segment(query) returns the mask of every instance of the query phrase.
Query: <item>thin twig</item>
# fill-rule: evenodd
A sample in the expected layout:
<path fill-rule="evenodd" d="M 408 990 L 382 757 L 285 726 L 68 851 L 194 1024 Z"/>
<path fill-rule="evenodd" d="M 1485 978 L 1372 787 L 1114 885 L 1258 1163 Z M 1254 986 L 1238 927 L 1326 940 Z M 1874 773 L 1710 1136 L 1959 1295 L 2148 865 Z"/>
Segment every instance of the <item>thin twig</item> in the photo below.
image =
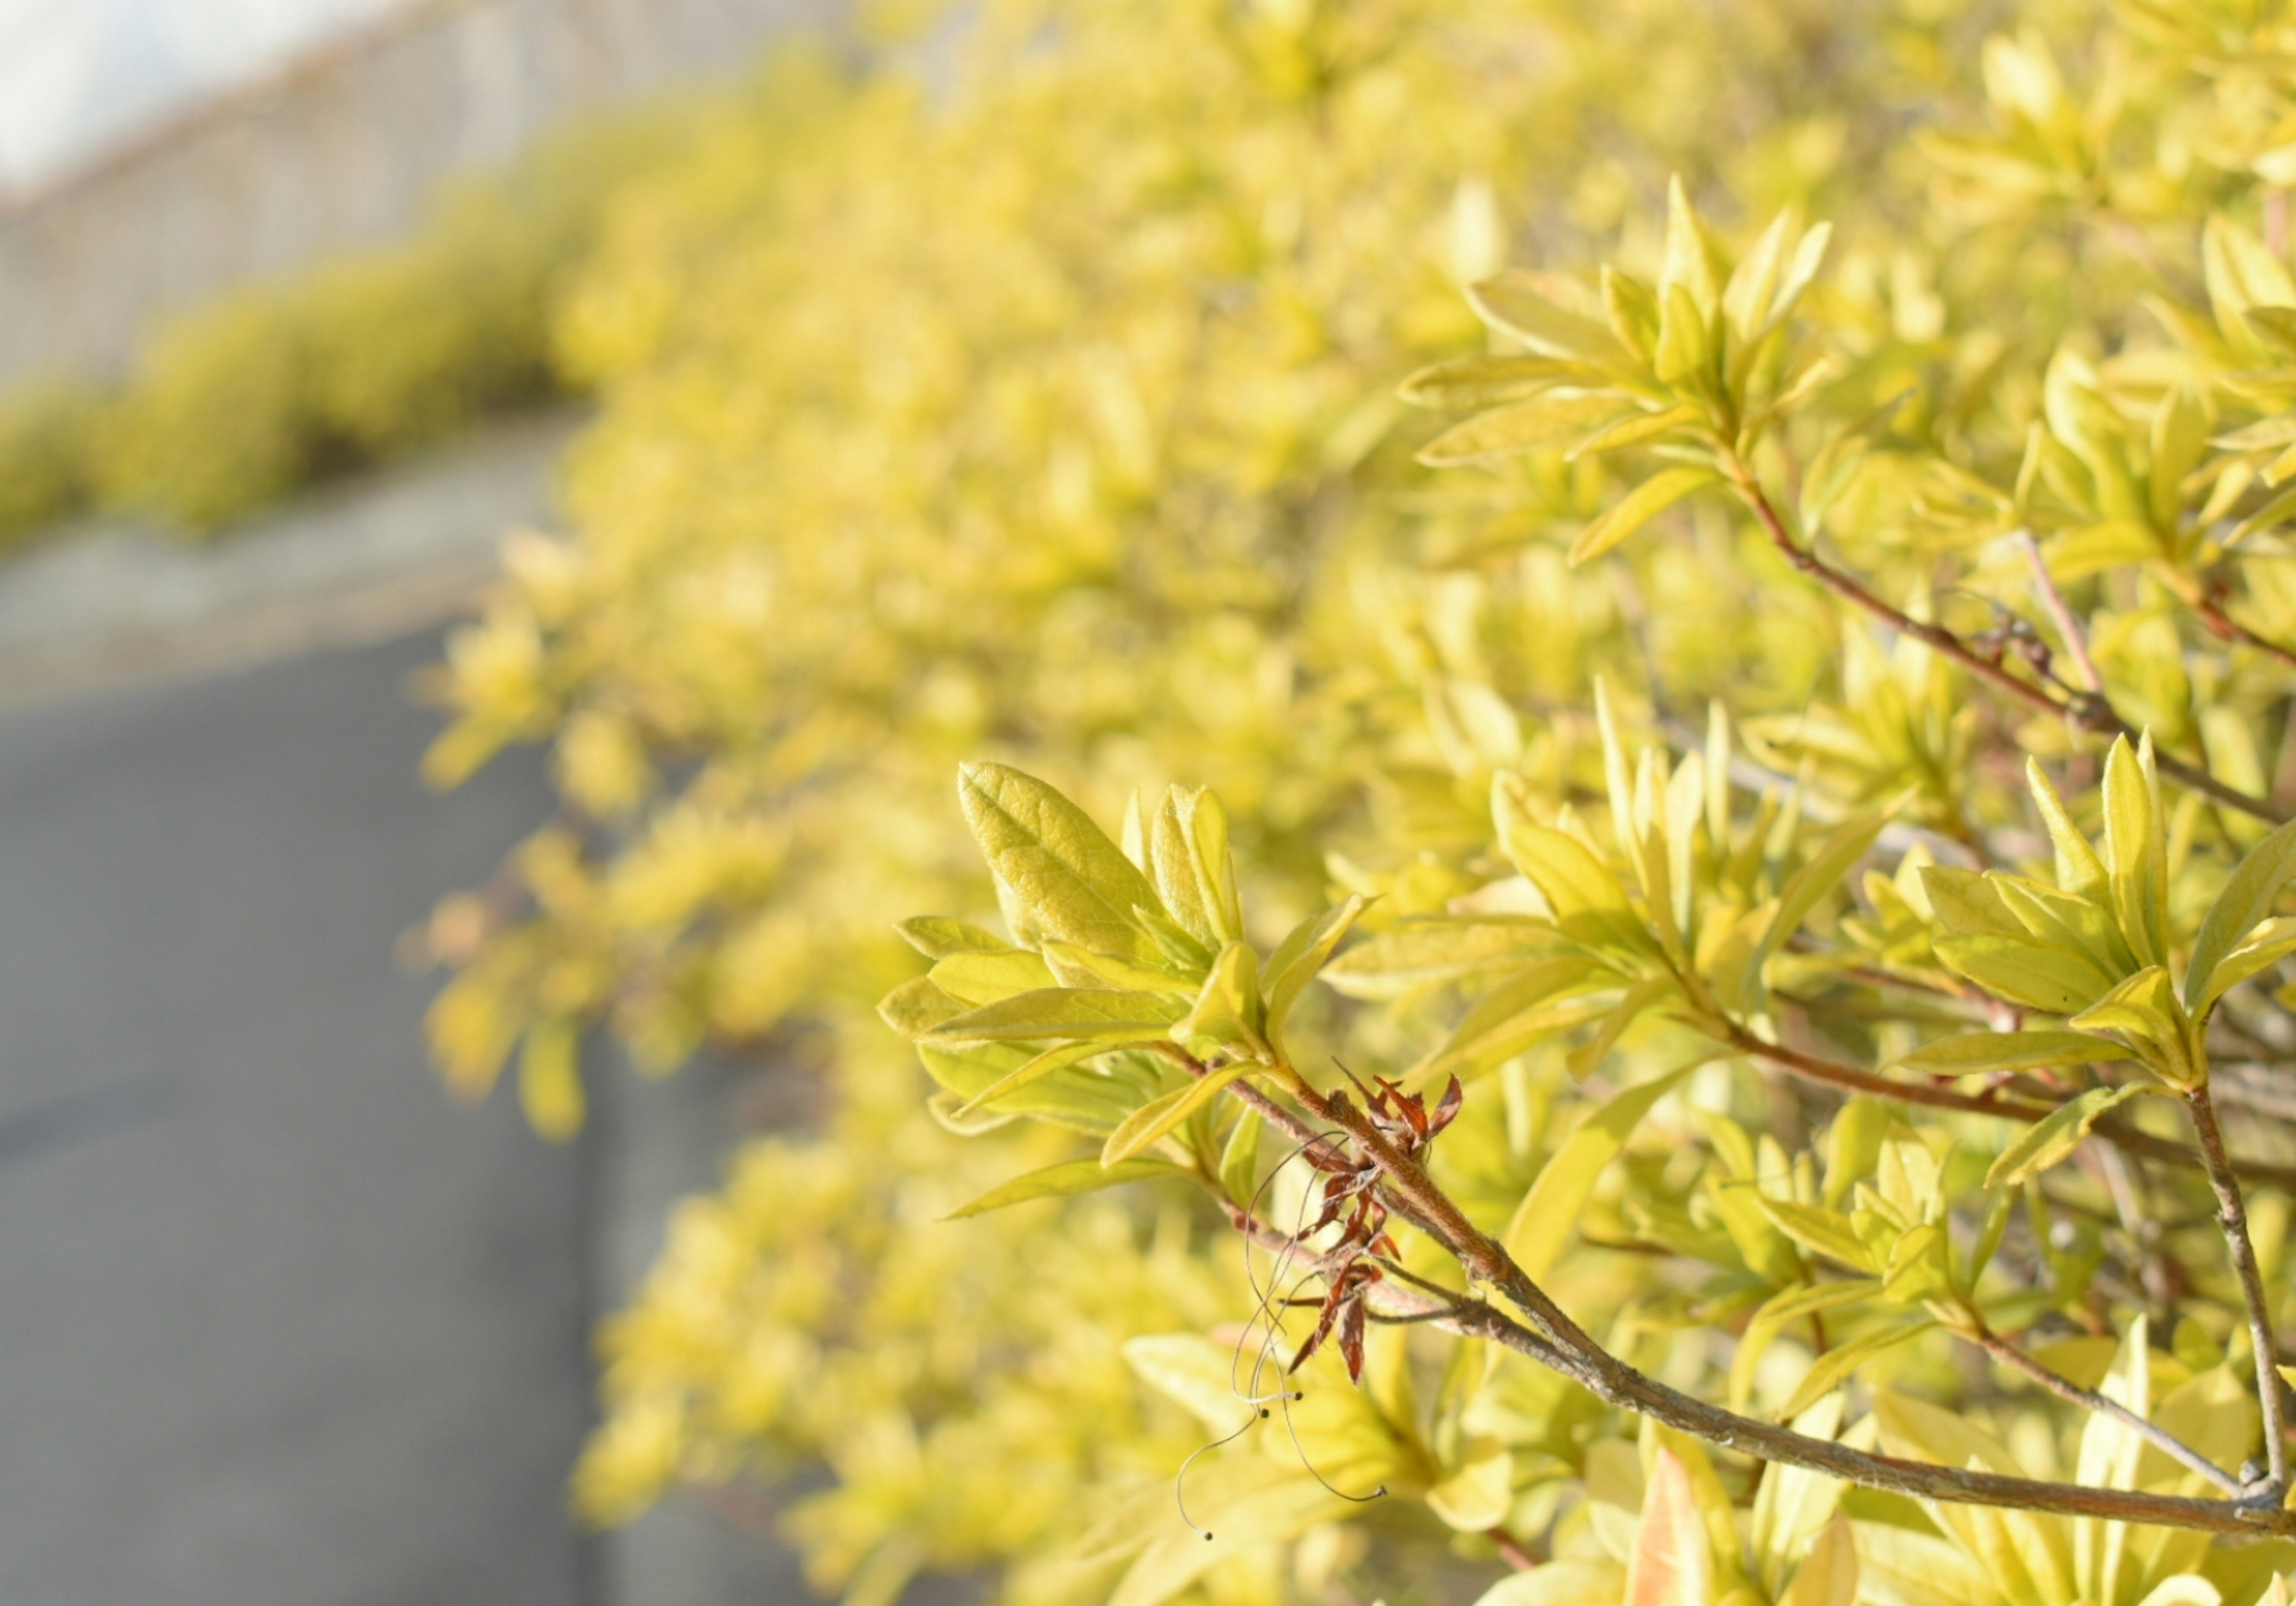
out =
<path fill-rule="evenodd" d="M 2206 584 L 2170 566 L 2160 565 L 2172 589 L 2218 639 L 2243 643 L 2279 660 L 2284 665 L 2296 666 L 2296 651 L 2258 632 L 2230 616 L 2210 594 Z"/>
<path fill-rule="evenodd" d="M 1540 1565 L 1540 1560 L 1534 1553 L 1503 1527 L 1496 1526 L 1484 1530 L 1484 1536 L 1491 1542 L 1502 1558 L 1515 1570 L 1528 1572 Z"/>
<path fill-rule="evenodd" d="M 2228 1156 L 2209 1091 L 2204 1083 L 2184 1095 L 2218 1202 L 2219 1220 L 2230 1260 L 2242 1286 L 2254 1355 L 2258 1393 L 2268 1463 L 2268 1490 L 2276 1504 L 2288 1489 L 2288 1462 L 2284 1430 L 2283 1389 L 2270 1309 L 2251 1240 L 2241 1189 Z"/>
<path fill-rule="evenodd" d="M 2103 682 L 2090 654 L 2083 631 L 2050 575 L 2038 544 L 2030 531 L 2020 530 L 2013 538 L 2026 557 L 2043 605 L 2055 625 L 2069 657 L 2072 660 L 2082 690 L 2091 693 L 2103 694 Z"/>
<path fill-rule="evenodd" d="M 1989 1330 L 1980 1330 L 1971 1339 L 1994 1358 L 2062 1399 L 2112 1419 L 2136 1432 L 2177 1462 L 2237 1497 L 2246 1492 L 2237 1477 L 2218 1466 L 2170 1433 L 2109 1397 L 2075 1383 Z"/>
<path fill-rule="evenodd" d="M 1764 1059 L 1806 1079 L 1847 1092 L 1861 1093 L 1916 1105 L 1986 1115 L 2032 1124 L 2046 1118 L 2059 1107 L 2046 1102 L 2008 1098 L 1994 1093 L 1971 1094 L 1930 1084 L 1904 1082 L 1766 1041 L 1742 1028 L 1734 1028 L 1730 1041 L 1745 1053 Z M 2208 1169 L 2204 1156 L 2192 1149 L 2132 1127 L 2110 1115 L 2092 1127 L 2092 1133 L 2129 1153 L 2200 1171 Z M 2247 1159 L 2233 1163 L 2236 1176 L 2255 1183 L 2296 1191 L 2296 1168 Z"/>
<path fill-rule="evenodd" d="M 1792 567 L 1877 619 L 1941 653 L 1985 682 L 2036 709 L 2062 717 L 2076 728 L 2096 735 L 2136 738 L 2137 733 L 2124 721 L 2100 691 L 2085 691 L 2063 699 L 2047 687 L 2013 674 L 2002 663 L 1980 652 L 1956 634 L 1935 623 L 1917 619 L 1879 597 L 1853 577 L 1829 565 L 1795 538 L 1743 462 L 1727 458 L 1723 465 L 1735 490 L 1760 523 L 1775 546 Z M 2290 816 L 2271 802 L 2251 796 L 2168 753 L 2155 753 L 2160 773 L 2226 806 L 2276 826 Z"/>

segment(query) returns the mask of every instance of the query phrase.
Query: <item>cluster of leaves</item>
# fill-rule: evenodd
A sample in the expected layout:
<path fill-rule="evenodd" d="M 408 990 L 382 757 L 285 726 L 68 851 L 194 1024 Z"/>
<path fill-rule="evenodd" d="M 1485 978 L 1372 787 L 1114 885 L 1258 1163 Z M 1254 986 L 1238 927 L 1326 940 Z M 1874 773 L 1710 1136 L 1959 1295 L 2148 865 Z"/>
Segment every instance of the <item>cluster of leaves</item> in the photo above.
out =
<path fill-rule="evenodd" d="M 542 402 L 567 389 L 551 345 L 556 287 L 586 255 L 600 219 L 621 187 L 670 160 L 715 107 L 649 110 L 550 138 L 501 172 L 450 186 L 408 242 L 326 261 L 290 279 L 250 287 L 176 315 L 156 328 L 135 371 L 116 392 L 51 378 L 26 381 L 0 401 L 0 542 L 29 538 L 94 507 L 127 509 L 198 534 L 226 526 L 330 471 L 406 455 L 501 411 Z"/>
<path fill-rule="evenodd" d="M 2283 897 L 2296 594 L 2288 483 L 2284 18 L 2257 5 L 1796 8 L 1419 3 L 1129 5 L 980 6 L 935 41 L 929 80 L 791 69 L 765 105 L 620 207 L 562 337 L 607 401 L 572 470 L 578 538 L 524 545 L 487 620 L 455 643 L 435 774 L 452 781 L 509 741 L 553 740 L 567 807 L 493 888 L 440 907 L 433 945 L 461 965 L 433 1020 L 449 1079 L 481 1093 L 514 1053 L 537 1125 L 579 1119 L 576 1034 L 604 1021 L 646 1065 L 803 1033 L 838 1094 L 821 1132 L 752 1149 L 725 1195 L 693 1207 L 647 1291 L 606 1332 L 608 1417 L 578 1481 L 586 1510 L 619 1518 L 668 1488 L 827 1460 L 840 1479 L 792 1517 L 821 1582 L 877 1602 L 920 1568 L 995 1568 L 1014 1600 L 1423 1600 L 1496 1583 L 1505 1602 L 2250 1603 L 2292 1562 L 2272 1362 L 2295 1143 Z"/>

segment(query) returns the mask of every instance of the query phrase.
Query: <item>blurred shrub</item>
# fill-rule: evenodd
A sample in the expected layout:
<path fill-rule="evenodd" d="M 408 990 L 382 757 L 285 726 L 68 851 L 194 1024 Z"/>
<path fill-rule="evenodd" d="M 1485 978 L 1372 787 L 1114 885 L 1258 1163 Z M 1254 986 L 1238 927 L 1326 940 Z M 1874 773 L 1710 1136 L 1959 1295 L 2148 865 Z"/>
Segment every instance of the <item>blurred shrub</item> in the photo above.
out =
<path fill-rule="evenodd" d="M 1 405 L 0 451 L 18 451 L 17 441 L 75 442 L 63 455 L 26 444 L 40 465 L 9 491 L 0 529 L 33 527 L 70 514 L 93 496 L 199 533 L 236 521 L 326 471 L 388 459 L 439 441 L 490 414 L 544 400 L 563 389 L 552 358 L 551 305 L 562 278 L 588 250 L 603 216 L 624 184 L 669 158 L 709 114 L 705 102 L 651 107 L 552 135 L 501 172 L 447 187 L 414 237 L 398 245 L 339 258 L 280 281 L 250 287 L 166 319 L 155 331 L 120 396 L 100 410 L 87 394 L 41 384 Z"/>
<path fill-rule="evenodd" d="M 303 481 L 316 461 L 322 442 L 315 427 L 308 335 L 297 299 L 266 289 L 245 291 L 167 322 L 158 330 L 103 438 L 99 470 L 104 498 L 116 505 L 157 515 L 193 531 L 210 530 L 283 494 Z"/>
<path fill-rule="evenodd" d="M 0 545 L 11 544 L 48 528 L 85 505 L 92 492 L 102 400 L 94 389 L 68 378 L 50 376 L 30 381 L 0 395 Z"/>

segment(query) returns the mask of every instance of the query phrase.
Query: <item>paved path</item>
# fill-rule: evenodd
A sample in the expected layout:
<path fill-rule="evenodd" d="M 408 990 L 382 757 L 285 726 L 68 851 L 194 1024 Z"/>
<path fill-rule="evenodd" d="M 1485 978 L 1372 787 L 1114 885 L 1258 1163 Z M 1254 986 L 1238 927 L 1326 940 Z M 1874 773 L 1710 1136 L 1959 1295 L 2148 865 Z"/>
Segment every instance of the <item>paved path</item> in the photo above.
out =
<path fill-rule="evenodd" d="M 546 806 L 538 764 L 513 759 L 443 801 L 419 788 L 414 766 L 436 719 L 406 701 L 405 677 L 437 651 L 430 634 L 168 684 L 82 693 L 0 714 L 0 1601 L 13 1606 L 596 1606 L 594 1557 L 562 1517 L 562 1479 L 586 1420 L 593 1155 L 535 1141 L 504 1101 L 474 1113 L 450 1104 L 423 1067 L 417 1020 L 432 983 L 393 969 L 393 940 L 442 890 L 478 879 Z"/>

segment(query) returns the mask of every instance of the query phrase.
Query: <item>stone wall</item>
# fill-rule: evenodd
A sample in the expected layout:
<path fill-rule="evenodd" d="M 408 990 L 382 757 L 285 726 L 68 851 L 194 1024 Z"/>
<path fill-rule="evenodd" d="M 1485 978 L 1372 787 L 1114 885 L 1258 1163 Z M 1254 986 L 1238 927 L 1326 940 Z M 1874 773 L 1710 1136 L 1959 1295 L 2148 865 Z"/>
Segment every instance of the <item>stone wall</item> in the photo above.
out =
<path fill-rule="evenodd" d="M 414 0 L 405 10 L 110 151 L 0 209 L 0 382 L 40 370 L 117 373 L 154 315 L 345 248 L 386 240 L 409 230 L 440 178 L 504 158 L 554 122 L 685 81 L 742 71 L 773 36 L 841 14 L 839 0 Z"/>

